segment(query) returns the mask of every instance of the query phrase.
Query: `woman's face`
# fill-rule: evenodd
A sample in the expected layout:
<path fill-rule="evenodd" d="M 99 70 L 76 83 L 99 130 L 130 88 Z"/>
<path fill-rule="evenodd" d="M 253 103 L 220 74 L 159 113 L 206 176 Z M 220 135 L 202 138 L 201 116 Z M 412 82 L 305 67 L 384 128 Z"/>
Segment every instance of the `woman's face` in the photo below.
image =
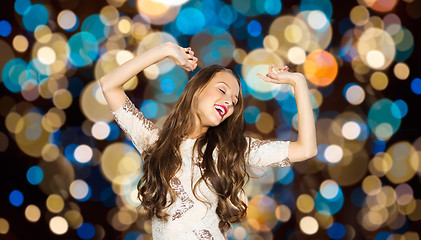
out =
<path fill-rule="evenodd" d="M 234 112 L 234 108 L 238 101 L 238 99 L 240 88 L 236 78 L 230 73 L 222 71 L 215 74 L 208 84 L 199 95 L 197 100 L 198 106 L 196 114 L 201 117 L 196 119 L 196 121 L 201 127 L 217 126 L 227 118 Z"/>

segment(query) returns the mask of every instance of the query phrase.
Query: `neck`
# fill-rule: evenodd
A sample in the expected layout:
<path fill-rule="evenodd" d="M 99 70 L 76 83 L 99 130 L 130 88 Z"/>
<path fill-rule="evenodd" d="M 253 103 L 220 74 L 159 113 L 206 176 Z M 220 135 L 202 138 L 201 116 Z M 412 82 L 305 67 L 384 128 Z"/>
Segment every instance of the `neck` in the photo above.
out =
<path fill-rule="evenodd" d="M 200 120 L 196 118 L 194 129 L 188 134 L 187 133 L 187 138 L 191 138 L 195 139 L 199 138 L 205 134 L 207 133 L 208 127 L 201 124 Z"/>

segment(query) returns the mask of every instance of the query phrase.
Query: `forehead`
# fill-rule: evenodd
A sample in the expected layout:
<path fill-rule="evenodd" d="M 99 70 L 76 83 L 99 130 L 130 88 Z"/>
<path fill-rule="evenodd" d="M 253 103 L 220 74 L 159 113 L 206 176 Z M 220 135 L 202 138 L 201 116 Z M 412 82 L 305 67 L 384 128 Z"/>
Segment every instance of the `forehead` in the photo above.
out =
<path fill-rule="evenodd" d="M 229 87 L 231 91 L 232 91 L 236 94 L 240 93 L 239 92 L 239 85 L 236 78 L 230 73 L 223 71 L 216 73 L 212 79 L 211 82 L 212 85 L 219 84 L 221 84 Z"/>

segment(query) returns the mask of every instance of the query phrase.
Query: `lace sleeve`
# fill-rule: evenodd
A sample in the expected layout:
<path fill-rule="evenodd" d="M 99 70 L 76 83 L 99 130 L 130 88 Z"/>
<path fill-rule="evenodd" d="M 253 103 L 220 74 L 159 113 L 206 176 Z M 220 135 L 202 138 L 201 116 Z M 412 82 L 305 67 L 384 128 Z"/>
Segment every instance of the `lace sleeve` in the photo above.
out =
<path fill-rule="evenodd" d="M 158 139 L 159 130 L 157 126 L 152 122 L 146 118 L 144 116 L 128 97 L 127 97 L 124 104 L 118 109 L 113 113 L 114 118 L 117 123 L 120 127 L 131 140 L 139 152 L 140 154 L 145 150 Z"/>
<path fill-rule="evenodd" d="M 248 136 L 248 155 L 246 159 L 248 165 L 254 167 L 285 167 L 290 166 L 290 162 L 288 156 L 289 141 L 268 140 L 264 140 L 256 139 Z"/>

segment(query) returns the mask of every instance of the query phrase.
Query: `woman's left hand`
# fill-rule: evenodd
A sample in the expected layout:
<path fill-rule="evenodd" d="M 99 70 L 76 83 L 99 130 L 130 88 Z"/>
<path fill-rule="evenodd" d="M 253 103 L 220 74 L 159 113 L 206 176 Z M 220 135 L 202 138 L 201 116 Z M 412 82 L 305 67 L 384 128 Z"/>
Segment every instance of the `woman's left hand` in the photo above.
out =
<path fill-rule="evenodd" d="M 304 76 L 300 73 L 296 73 L 288 72 L 289 69 L 288 66 L 282 67 L 277 67 L 275 68 L 273 64 L 269 66 L 268 73 L 264 77 L 261 73 L 256 74 L 263 80 L 267 82 L 278 84 L 289 84 L 295 87 L 297 79 L 298 80 L 305 80 Z"/>

